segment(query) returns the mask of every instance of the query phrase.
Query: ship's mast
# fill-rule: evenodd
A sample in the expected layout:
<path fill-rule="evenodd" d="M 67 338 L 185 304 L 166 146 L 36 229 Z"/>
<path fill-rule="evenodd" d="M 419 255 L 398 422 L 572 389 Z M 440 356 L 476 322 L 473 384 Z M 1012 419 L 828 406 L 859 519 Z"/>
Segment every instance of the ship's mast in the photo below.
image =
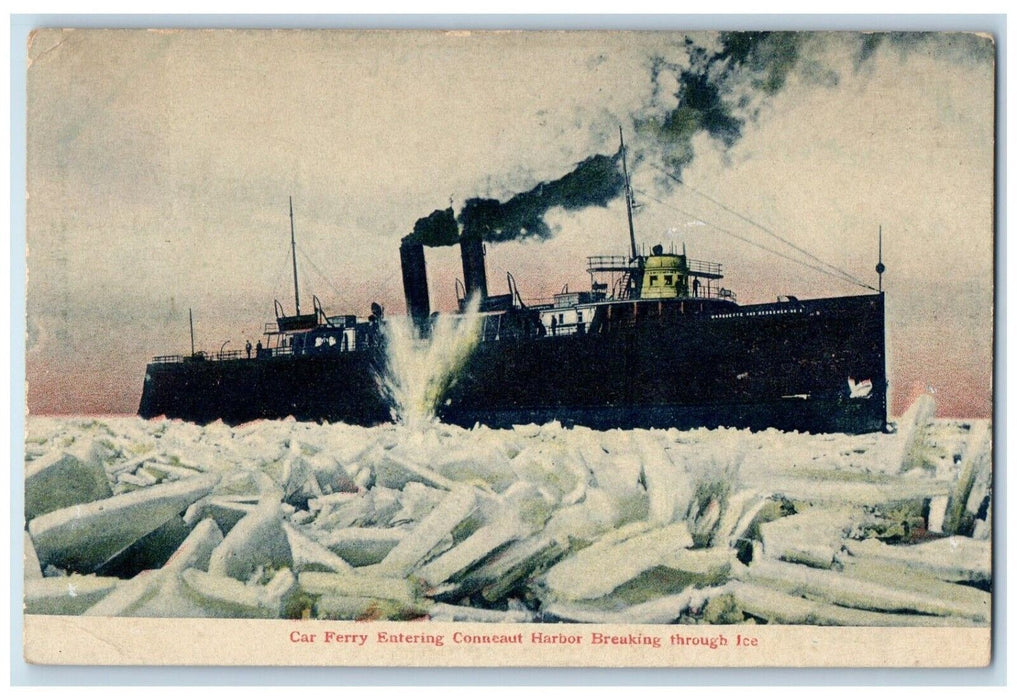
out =
<path fill-rule="evenodd" d="M 296 315 L 300 316 L 300 306 L 296 258 L 294 218 L 292 202 L 292 195 L 289 198 L 289 211 L 291 223 L 291 243 L 293 262 L 293 272 L 295 297 Z"/>
<path fill-rule="evenodd" d="M 623 138 L 622 127 L 619 126 L 620 145 L 622 156 L 625 185 L 625 198 L 627 211 L 628 225 L 630 235 L 631 253 L 631 258 L 635 260 L 638 256 L 634 232 L 632 209 L 632 193 L 627 170 L 626 151 Z"/>

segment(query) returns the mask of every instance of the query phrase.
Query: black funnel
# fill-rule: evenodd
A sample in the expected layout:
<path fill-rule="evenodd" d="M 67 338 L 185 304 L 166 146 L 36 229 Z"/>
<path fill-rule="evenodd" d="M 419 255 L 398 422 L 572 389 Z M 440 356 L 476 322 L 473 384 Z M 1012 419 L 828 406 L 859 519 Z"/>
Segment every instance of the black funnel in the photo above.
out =
<path fill-rule="evenodd" d="M 428 290 L 426 264 L 423 244 L 403 241 L 400 247 L 400 252 L 404 291 L 408 314 L 419 328 L 425 325 L 430 313 L 429 296 Z"/>
<path fill-rule="evenodd" d="M 465 236 L 460 239 L 460 243 L 466 296 L 468 300 L 474 293 L 479 294 L 482 303 L 488 296 L 486 277 L 486 268 L 484 259 L 483 240 L 478 236 Z"/>

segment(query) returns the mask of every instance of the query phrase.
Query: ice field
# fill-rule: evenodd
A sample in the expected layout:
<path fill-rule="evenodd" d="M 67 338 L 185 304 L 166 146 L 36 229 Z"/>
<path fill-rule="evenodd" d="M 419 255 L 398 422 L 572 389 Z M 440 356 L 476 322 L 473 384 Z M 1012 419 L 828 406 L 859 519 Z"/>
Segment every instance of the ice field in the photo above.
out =
<path fill-rule="evenodd" d="M 926 395 L 899 422 L 898 433 L 855 436 L 721 430 L 596 431 L 550 425 L 468 430 L 424 420 L 372 428 L 268 420 L 235 427 L 132 418 L 29 417 L 27 422 L 25 603 L 27 613 L 110 616 L 371 619 L 537 622 L 756 623 L 842 625 L 989 625 L 991 597 L 991 432 L 989 422 L 934 420 L 932 399 Z"/>

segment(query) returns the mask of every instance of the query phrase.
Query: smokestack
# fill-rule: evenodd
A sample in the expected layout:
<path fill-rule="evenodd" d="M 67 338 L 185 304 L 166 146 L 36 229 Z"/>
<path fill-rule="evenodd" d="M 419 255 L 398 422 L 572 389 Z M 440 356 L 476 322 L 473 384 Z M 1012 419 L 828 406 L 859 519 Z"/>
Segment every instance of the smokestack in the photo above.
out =
<path fill-rule="evenodd" d="M 404 240 L 400 246 L 400 253 L 404 291 L 408 313 L 418 328 L 423 328 L 430 314 L 429 296 L 427 282 L 426 264 L 423 244 Z"/>
<path fill-rule="evenodd" d="M 479 236 L 463 236 L 460 240 L 461 253 L 466 294 L 467 300 L 475 293 L 479 294 L 481 302 L 487 299 L 488 294 L 486 278 L 486 268 L 484 259 L 483 242 Z"/>

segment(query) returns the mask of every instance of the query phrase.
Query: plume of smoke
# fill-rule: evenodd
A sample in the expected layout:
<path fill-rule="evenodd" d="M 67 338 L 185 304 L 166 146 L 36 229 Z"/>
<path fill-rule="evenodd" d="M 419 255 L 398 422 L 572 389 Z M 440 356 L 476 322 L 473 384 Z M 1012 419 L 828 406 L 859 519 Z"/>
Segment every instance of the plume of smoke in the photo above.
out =
<path fill-rule="evenodd" d="M 621 151 L 611 156 L 596 154 L 582 161 L 570 172 L 558 179 L 541 183 L 528 191 L 515 195 L 505 202 L 487 198 L 471 198 L 466 201 L 457 220 L 452 208 L 440 209 L 416 221 L 413 231 L 402 240 L 407 243 L 416 243 L 430 247 L 456 245 L 460 240 L 460 223 L 462 237 L 478 238 L 492 243 L 534 237 L 545 239 L 553 234 L 544 217 L 547 211 L 555 206 L 575 210 L 591 206 L 606 206 L 611 200 L 620 195 L 624 187 L 624 178 L 620 169 Z"/>
<path fill-rule="evenodd" d="M 435 210 L 431 214 L 416 221 L 413 232 L 404 238 L 403 242 L 416 243 L 430 247 L 450 246 L 459 243 L 459 229 L 452 207 L 442 210 Z"/>
<path fill-rule="evenodd" d="M 676 57 L 659 55 L 653 58 L 650 67 L 654 96 L 645 111 L 634 118 L 637 133 L 659 150 L 662 166 L 678 178 L 694 158 L 693 140 L 702 133 L 729 149 L 739 140 L 746 122 L 756 118 L 761 104 L 784 89 L 793 71 L 806 83 L 831 88 L 839 84 L 839 73 L 824 60 L 824 51 L 837 43 L 853 54 L 854 69 L 858 72 L 883 47 L 895 51 L 902 60 L 918 52 L 953 62 L 990 60 L 995 47 L 992 38 L 972 33 L 911 32 L 855 33 L 826 32 L 722 32 L 710 38 L 686 38 Z M 669 79 L 674 79 L 674 88 L 668 85 Z"/>
<path fill-rule="evenodd" d="M 651 60 L 651 80 L 654 87 L 651 105 L 632 119 L 644 148 L 658 149 L 663 168 L 678 178 L 694 158 L 694 139 L 702 133 L 730 149 L 741 137 L 745 123 L 756 118 L 760 105 L 783 89 L 794 70 L 805 82 L 831 87 L 838 85 L 839 74 L 816 57 L 832 41 L 852 43 L 856 71 L 883 46 L 893 47 L 903 56 L 915 51 L 955 56 L 979 56 L 994 49 L 991 38 L 974 34 L 913 32 L 860 33 L 760 32 L 722 32 L 709 38 L 686 38 L 676 57 L 658 55 Z M 619 152 L 613 155 L 594 155 L 580 162 L 571 172 L 556 180 L 542 183 L 503 202 L 495 199 L 475 197 L 467 199 L 457 218 L 452 208 L 437 210 L 418 220 L 406 240 L 431 247 L 456 245 L 463 236 L 495 242 L 532 238 L 547 239 L 553 234 L 544 217 L 552 207 L 576 210 L 590 206 L 605 206 L 621 194 L 624 187 Z M 675 88 L 664 88 L 668 78 L 673 78 Z"/>
<path fill-rule="evenodd" d="M 859 35 L 858 41 L 859 45 L 855 52 L 855 69 L 860 70 L 876 53 L 881 46 L 894 50 L 902 60 L 912 53 L 922 53 L 952 62 L 972 61 L 981 62 L 993 60 L 995 51 L 995 44 L 991 36 L 967 32 L 931 32 L 925 31 L 913 32 L 895 31 L 893 32 L 876 32 Z"/>
<path fill-rule="evenodd" d="M 687 38 L 685 42 L 685 62 L 678 63 L 659 56 L 652 60 L 651 75 L 658 101 L 661 97 L 664 76 L 674 76 L 678 88 L 667 100 L 668 106 L 655 105 L 650 115 L 635 119 L 637 132 L 652 139 L 660 147 L 664 166 L 678 177 L 694 156 L 693 139 L 702 132 L 729 148 L 740 138 L 754 93 L 765 97 L 775 94 L 783 88 L 791 71 L 799 61 L 802 44 L 809 35 L 797 32 L 726 32 L 720 34 L 716 46 L 711 49 Z"/>
<path fill-rule="evenodd" d="M 541 239 L 549 238 L 553 233 L 544 218 L 547 211 L 554 207 L 576 210 L 590 206 L 606 206 L 613 199 L 621 194 L 624 187 L 624 178 L 620 170 L 620 152 L 612 156 L 598 154 L 585 159 L 570 172 L 557 180 L 541 183 L 529 191 L 515 195 L 505 202 L 484 198 L 471 198 L 466 201 L 459 216 L 463 236 L 478 237 L 491 243 L 535 237 Z"/>

